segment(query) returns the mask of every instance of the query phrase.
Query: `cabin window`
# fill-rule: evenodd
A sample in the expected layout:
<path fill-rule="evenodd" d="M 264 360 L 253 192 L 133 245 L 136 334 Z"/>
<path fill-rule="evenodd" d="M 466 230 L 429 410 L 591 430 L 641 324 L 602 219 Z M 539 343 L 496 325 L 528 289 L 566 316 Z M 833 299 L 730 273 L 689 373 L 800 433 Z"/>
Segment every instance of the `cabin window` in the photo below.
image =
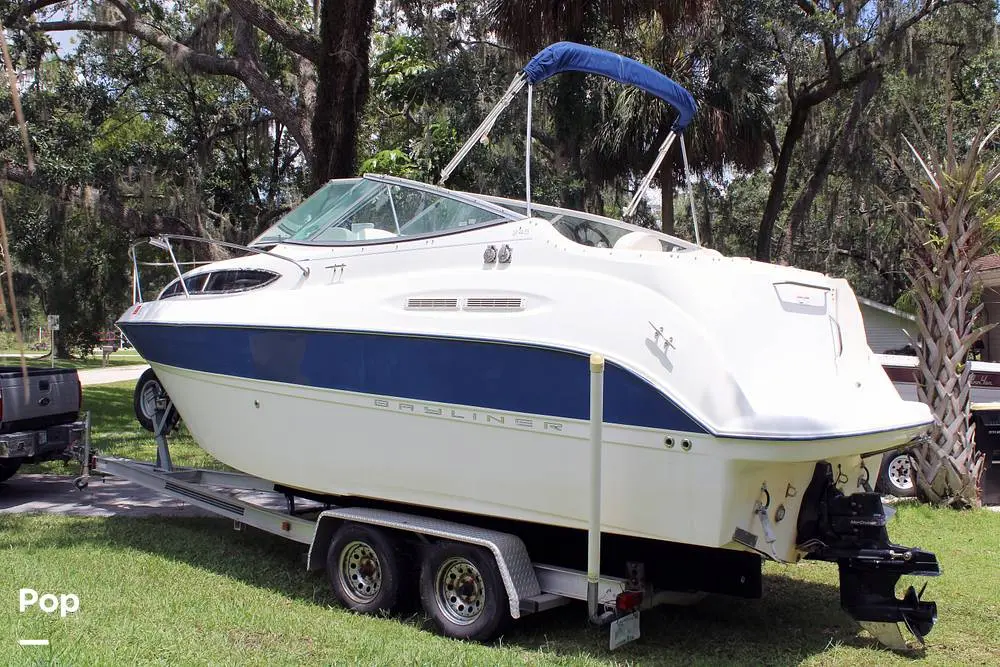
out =
<path fill-rule="evenodd" d="M 229 269 L 208 272 L 184 278 L 184 283 L 189 294 L 217 294 L 241 292 L 262 287 L 272 282 L 278 278 L 280 274 L 270 271 L 255 269 Z M 161 300 L 186 294 L 178 278 L 168 285 L 159 296 Z"/>

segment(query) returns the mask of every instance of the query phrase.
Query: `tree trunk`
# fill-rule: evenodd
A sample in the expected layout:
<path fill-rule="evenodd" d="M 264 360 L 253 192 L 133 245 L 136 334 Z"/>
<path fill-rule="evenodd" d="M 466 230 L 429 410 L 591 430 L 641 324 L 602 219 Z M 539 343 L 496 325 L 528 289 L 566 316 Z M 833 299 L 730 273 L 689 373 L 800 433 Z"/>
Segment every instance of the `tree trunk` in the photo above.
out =
<path fill-rule="evenodd" d="M 954 238 L 936 267 L 943 270 L 942 277 L 913 275 L 919 306 L 918 324 L 922 345 L 918 351 L 923 381 L 918 385 L 918 400 L 931 406 L 935 419 L 930 435 L 913 449 L 914 480 L 921 497 L 937 504 L 945 504 L 958 508 L 974 507 L 980 503 L 978 487 L 984 466 L 984 456 L 975 449 L 975 425 L 971 417 L 971 367 L 967 360 L 970 348 L 984 333 L 974 327 L 974 320 L 984 305 L 970 311 L 968 307 L 973 291 L 971 259 L 959 260 L 954 254 L 960 244 Z M 935 298 L 927 288 L 934 289 Z"/>
<path fill-rule="evenodd" d="M 375 0 L 323 0 L 320 10 L 320 52 L 316 68 L 317 82 L 315 109 L 312 124 L 313 154 L 312 175 L 313 187 L 317 188 L 332 178 L 353 177 L 357 155 L 357 134 L 369 90 L 369 52 Z"/>
<path fill-rule="evenodd" d="M 661 190 L 661 219 L 662 223 L 661 230 L 664 234 L 674 235 L 675 224 L 673 207 L 674 191 L 674 178 L 673 163 L 668 155 L 666 162 L 661 168 L 659 172 L 659 183 Z"/>
<path fill-rule="evenodd" d="M 873 71 L 858 88 L 851 107 L 843 126 L 832 130 L 824 149 L 819 158 L 807 183 L 792 206 L 787 219 L 788 264 L 795 265 L 796 261 L 794 244 L 815 200 L 839 159 L 845 158 L 854 144 L 856 128 L 863 112 L 867 108 L 882 82 L 881 72 Z"/>
<path fill-rule="evenodd" d="M 793 152 L 798 141 L 803 135 L 810 107 L 793 103 L 793 108 L 788 127 L 783 138 L 768 197 L 760 224 L 756 248 L 756 259 L 768 263 L 771 257 L 771 247 L 774 229 L 782 204 Z"/>
<path fill-rule="evenodd" d="M 709 188 L 707 180 L 703 175 L 700 180 L 699 189 L 702 195 L 702 204 L 700 214 L 698 218 L 698 225 L 700 232 L 701 245 L 706 248 L 710 248 L 714 247 Z"/>

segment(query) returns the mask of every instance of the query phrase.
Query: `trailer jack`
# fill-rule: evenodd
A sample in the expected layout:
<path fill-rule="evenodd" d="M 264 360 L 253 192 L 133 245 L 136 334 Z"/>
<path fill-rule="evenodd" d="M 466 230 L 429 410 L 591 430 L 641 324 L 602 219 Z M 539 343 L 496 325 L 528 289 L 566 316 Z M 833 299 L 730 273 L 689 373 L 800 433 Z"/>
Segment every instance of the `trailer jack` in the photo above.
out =
<path fill-rule="evenodd" d="M 883 644 L 894 650 L 904 650 L 908 648 L 902 632 L 903 626 L 922 644 L 937 619 L 936 603 L 921 600 L 926 585 L 918 592 L 911 585 L 900 600 L 895 594 L 896 585 L 902 575 L 938 576 L 940 568 L 935 555 L 917 548 L 901 546 L 890 542 L 886 528 L 886 515 L 879 494 L 867 492 L 846 495 L 836 488 L 832 467 L 828 462 L 819 462 L 804 497 L 798 523 L 798 546 L 812 559 L 836 562 L 839 568 L 842 608 Z"/>

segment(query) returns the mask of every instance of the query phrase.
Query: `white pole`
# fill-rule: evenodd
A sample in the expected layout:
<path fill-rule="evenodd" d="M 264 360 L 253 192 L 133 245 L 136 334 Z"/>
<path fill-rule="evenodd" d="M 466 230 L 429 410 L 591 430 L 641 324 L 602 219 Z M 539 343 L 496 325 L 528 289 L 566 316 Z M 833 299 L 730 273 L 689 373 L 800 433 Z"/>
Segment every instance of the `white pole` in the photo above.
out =
<path fill-rule="evenodd" d="M 54 368 L 55 356 L 56 355 L 54 339 L 55 339 L 54 326 L 50 323 L 49 327 L 50 331 L 50 368 Z"/>
<path fill-rule="evenodd" d="M 695 240 L 696 245 L 700 245 L 700 235 L 695 212 L 695 204 L 691 180 L 691 176 L 683 134 L 680 137 L 681 152 L 685 171 L 685 176 L 690 204 Z"/>
<path fill-rule="evenodd" d="M 442 170 L 438 184 L 443 185 L 453 172 L 477 143 L 488 135 L 499 116 L 509 105 L 515 96 L 524 86 L 527 80 L 525 73 L 520 71 L 514 78 L 504 95 L 458 152 Z"/>
<path fill-rule="evenodd" d="M 642 180 L 633 197 L 629 204 L 624 209 L 623 216 L 627 217 L 634 214 L 640 199 L 648 189 L 652 179 L 659 169 L 677 135 L 671 130 L 661 145 L 653 165 Z"/>
<path fill-rule="evenodd" d="M 526 186 L 526 212 L 529 219 L 532 215 L 531 204 L 531 185 L 530 170 L 531 136 L 532 106 L 533 98 L 533 85 L 529 83 L 527 87 L 527 114 L 526 131 L 525 162 Z"/>
<path fill-rule="evenodd" d="M 587 594 L 589 616 L 593 622 L 598 620 L 598 589 L 600 574 L 601 501 L 602 487 L 602 446 L 604 359 L 602 355 L 592 354 L 590 360 L 591 385 L 590 390 L 590 518 L 588 535 Z"/>

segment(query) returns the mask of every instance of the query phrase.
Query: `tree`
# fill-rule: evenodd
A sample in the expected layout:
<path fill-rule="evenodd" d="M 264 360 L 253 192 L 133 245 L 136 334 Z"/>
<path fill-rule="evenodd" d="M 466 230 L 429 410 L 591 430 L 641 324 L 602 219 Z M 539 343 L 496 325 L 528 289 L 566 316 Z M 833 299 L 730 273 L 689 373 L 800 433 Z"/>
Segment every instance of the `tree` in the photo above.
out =
<path fill-rule="evenodd" d="M 678 80 L 692 91 L 702 108 L 685 135 L 693 169 L 720 175 L 727 166 L 750 169 L 759 166 L 773 129 L 766 112 L 770 71 L 755 54 L 755 42 L 760 41 L 762 22 L 754 19 L 755 3 L 664 0 L 621 0 L 605 3 L 495 0 L 490 8 L 498 34 L 518 52 L 529 55 L 551 42 L 562 39 L 589 43 L 629 55 Z M 589 83 L 582 75 L 571 74 L 555 82 L 555 94 L 548 96 L 556 119 L 552 133 L 536 132 L 537 141 L 550 150 L 562 173 L 574 174 L 581 193 L 564 193 L 563 204 L 594 209 L 604 186 L 625 184 L 644 173 L 671 126 L 675 112 L 664 103 L 638 91 L 607 82 Z M 675 146 L 660 172 L 662 229 L 673 233 L 673 195 L 680 167 L 679 148 Z"/>
<path fill-rule="evenodd" d="M 198 75 L 230 77 L 242 83 L 250 93 L 293 136 L 310 167 L 312 189 L 332 178 L 354 175 L 356 159 L 357 133 L 368 90 L 368 58 L 375 0 L 320 0 L 314 17 L 298 2 L 286 2 L 281 13 L 256 0 L 231 0 L 202 2 L 188 13 L 147 0 L 111 0 L 97 5 L 94 15 L 64 19 L 51 13 L 53 8 L 69 13 L 64 0 L 30 0 L 8 4 L 5 25 L 25 31 L 25 40 L 36 51 L 54 48 L 41 37 L 54 32 L 83 31 L 124 35 L 159 53 L 169 66 Z M 292 76 L 285 76 L 282 57 L 289 63 Z M 271 40 L 262 46 L 260 33 Z M 279 45 L 281 54 L 269 53 Z"/>
<path fill-rule="evenodd" d="M 797 0 L 784 6 L 774 33 L 774 48 L 784 69 L 784 85 L 789 106 L 787 124 L 777 153 L 768 196 L 762 215 L 757 237 L 756 258 L 761 261 L 771 261 L 774 229 L 785 202 L 785 193 L 794 153 L 807 128 L 810 117 L 815 109 L 840 93 L 854 89 L 863 84 L 874 86 L 883 70 L 897 59 L 899 45 L 915 26 L 943 8 L 965 0 L 921 0 L 916 3 L 877 3 L 831 0 Z M 813 167 L 815 178 L 808 191 L 816 192 L 829 173 L 828 161 L 820 159 Z M 833 132 L 830 142 L 832 152 L 839 137 Z M 865 93 L 856 106 L 866 106 Z"/>
<path fill-rule="evenodd" d="M 904 224 L 911 249 L 908 272 L 918 304 L 919 350 L 921 382 L 918 386 L 918 399 L 932 407 L 935 420 L 930 433 L 912 452 L 917 490 L 926 501 L 960 507 L 979 505 L 979 484 L 985 456 L 975 448 L 975 426 L 971 419 L 971 368 L 966 362 L 972 346 L 992 327 L 976 327 L 976 319 L 984 305 L 971 307 L 975 292 L 972 263 L 1000 232 L 1000 159 L 991 147 L 1000 125 L 988 130 L 989 119 L 995 119 L 1000 104 L 994 103 L 961 155 L 950 112 L 947 119 L 945 149 L 940 152 L 914 117 L 913 121 L 923 150 L 910 147 L 916 164 L 901 159 L 886 146 L 887 151 L 912 188 L 912 198 L 895 206 Z"/>
<path fill-rule="evenodd" d="M 130 292 L 128 247 L 139 236 L 170 232 L 247 242 L 300 195 L 304 181 L 298 147 L 283 126 L 233 78 L 201 77 L 181 69 L 159 67 L 160 56 L 139 48 L 125 53 L 113 34 L 82 33 L 74 47 L 56 57 L 45 56 L 25 71 L 20 83 L 38 167 L 33 172 L 20 165 L 25 155 L 16 124 L 0 126 L 0 162 L 8 165 L 3 193 L 11 239 L 15 291 L 20 309 L 61 314 L 60 354 L 90 351 L 98 333 L 109 326 L 128 303 Z M 145 297 L 174 276 L 170 267 L 142 267 Z M 177 248 L 182 260 L 210 259 L 205 245 L 193 249 Z M 0 99 L 0 115 L 10 112 L 10 95 Z M 148 253 L 142 259 L 162 262 L 164 257 Z"/>
<path fill-rule="evenodd" d="M 691 170 L 705 178 L 721 179 L 726 171 L 750 171 L 762 166 L 768 145 L 774 142 L 774 129 L 769 115 L 770 99 L 767 92 L 771 79 L 771 67 L 756 55 L 766 38 L 759 21 L 753 19 L 754 1 L 735 0 L 728 3 L 702 3 L 701 12 L 683 19 L 657 12 L 617 39 L 616 45 L 683 83 L 698 100 L 699 111 L 684 134 Z M 615 175 L 643 175 L 671 125 L 675 113 L 658 100 L 633 89 L 604 85 L 605 102 L 597 143 L 599 161 Z M 674 147 L 660 173 L 662 230 L 674 234 L 674 187 L 684 175 L 678 147 Z M 713 237 L 707 215 L 699 219 L 703 240 Z"/>

